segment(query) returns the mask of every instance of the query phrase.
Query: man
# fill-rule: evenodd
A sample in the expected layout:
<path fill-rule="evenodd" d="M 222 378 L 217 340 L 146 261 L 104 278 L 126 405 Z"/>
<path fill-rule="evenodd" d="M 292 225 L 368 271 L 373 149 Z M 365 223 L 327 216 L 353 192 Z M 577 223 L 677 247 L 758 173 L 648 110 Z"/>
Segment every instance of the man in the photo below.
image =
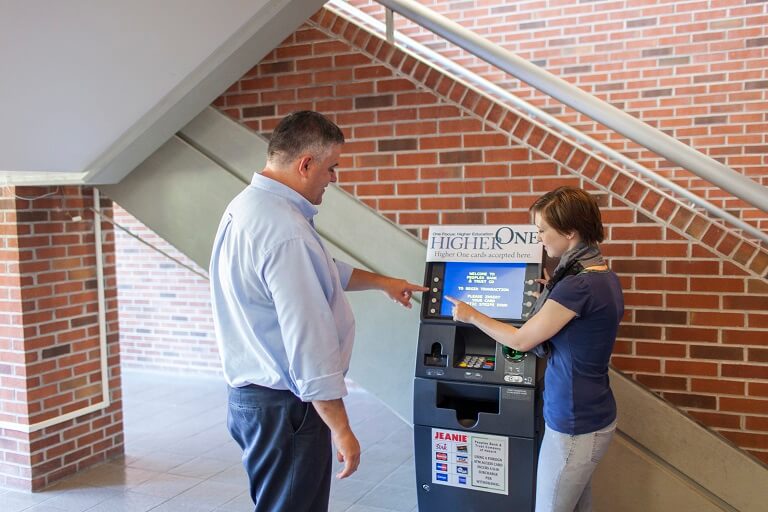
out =
<path fill-rule="evenodd" d="M 256 512 L 326 512 L 329 500 L 333 440 L 339 461 L 345 464 L 336 477 L 345 478 L 358 469 L 361 448 L 350 426 L 342 399 L 347 394 L 344 379 L 350 360 L 354 335 L 354 319 L 344 291 L 379 289 L 409 309 L 412 292 L 427 290 L 422 286 L 360 270 L 333 259 L 326 251 L 312 221 L 327 185 L 336 181 L 335 171 L 344 139 L 341 129 L 318 112 L 302 111 L 288 115 L 275 128 L 269 144 L 266 166 L 261 174 L 255 174 L 250 185 L 231 202 L 223 216 L 215 238 L 210 267 L 214 320 L 225 377 L 229 385 L 228 429 L 241 448 Z"/>

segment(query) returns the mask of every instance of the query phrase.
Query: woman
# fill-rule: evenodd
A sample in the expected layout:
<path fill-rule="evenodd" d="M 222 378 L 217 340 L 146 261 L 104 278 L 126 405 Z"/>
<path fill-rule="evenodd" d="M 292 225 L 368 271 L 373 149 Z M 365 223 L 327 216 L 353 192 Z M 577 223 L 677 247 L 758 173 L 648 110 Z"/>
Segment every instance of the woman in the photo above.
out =
<path fill-rule="evenodd" d="M 473 324 L 500 343 L 519 351 L 535 350 L 536 355 L 549 357 L 545 378 L 544 405 L 545 432 L 538 460 L 536 499 L 536 512 L 582 512 L 591 510 L 591 478 L 595 467 L 606 451 L 616 427 L 616 405 L 609 385 L 608 366 L 618 327 L 624 311 L 622 292 L 618 278 L 605 264 L 597 245 L 604 238 L 600 213 L 595 199 L 580 188 L 561 187 L 540 197 L 531 208 L 539 233 L 538 238 L 549 257 L 561 259 L 538 299 L 532 317 L 519 329 L 486 316 L 465 303 L 451 297 L 454 320 Z"/>

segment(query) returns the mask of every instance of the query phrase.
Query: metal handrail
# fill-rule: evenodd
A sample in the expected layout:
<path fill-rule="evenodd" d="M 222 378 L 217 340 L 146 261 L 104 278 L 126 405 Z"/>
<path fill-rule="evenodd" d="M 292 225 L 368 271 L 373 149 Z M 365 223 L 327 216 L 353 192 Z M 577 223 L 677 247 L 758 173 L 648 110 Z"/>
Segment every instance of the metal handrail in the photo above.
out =
<path fill-rule="evenodd" d="M 449 59 L 404 35 L 397 32 L 393 37 L 399 45 L 436 63 L 460 79 L 474 84 L 475 88 L 480 87 L 483 91 L 512 105 L 527 116 L 531 122 L 550 132 L 548 125 L 573 138 L 579 144 L 587 146 L 630 169 L 642 176 L 657 183 L 705 210 L 768 244 L 768 235 L 752 225 L 714 205 L 699 196 L 659 175 L 615 150 L 605 145 L 534 106 L 520 99 L 508 91 L 468 70 Z M 354 18 L 382 34 L 387 33 L 390 27 L 350 5 L 345 0 L 330 0 L 326 6 L 337 12 Z M 681 202 L 664 191 L 646 183 L 649 189 L 679 204 Z M 635 180 L 634 175 L 622 169 L 617 170 Z"/>
<path fill-rule="evenodd" d="M 439 35 L 447 40 L 528 84 L 647 148 L 740 198 L 768 213 L 768 190 L 758 183 L 609 104 L 593 96 L 539 67 L 494 44 L 471 31 L 412 0 L 376 0 L 381 4 Z"/>

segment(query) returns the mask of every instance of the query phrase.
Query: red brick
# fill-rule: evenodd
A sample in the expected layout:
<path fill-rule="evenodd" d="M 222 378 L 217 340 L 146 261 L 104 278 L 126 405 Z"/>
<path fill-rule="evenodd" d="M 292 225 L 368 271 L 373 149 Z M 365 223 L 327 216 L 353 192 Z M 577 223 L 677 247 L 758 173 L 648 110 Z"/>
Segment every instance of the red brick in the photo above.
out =
<path fill-rule="evenodd" d="M 736 295 L 725 295 L 723 298 L 723 305 L 725 309 L 744 310 L 749 310 L 763 312 L 768 310 L 768 296 L 746 295 L 742 296 Z"/>
<path fill-rule="evenodd" d="M 444 196 L 442 197 L 423 197 L 419 199 L 419 205 L 422 210 L 458 210 L 462 208 L 462 199 L 458 197 L 448 197 Z"/>
<path fill-rule="evenodd" d="M 714 410 L 717 406 L 717 400 L 715 396 L 689 393 L 678 393 L 666 392 L 662 395 L 672 403 L 681 407 L 701 409 L 709 409 Z"/>
<path fill-rule="evenodd" d="M 743 349 L 739 347 L 711 345 L 692 345 L 689 350 L 690 357 L 696 359 L 703 359 L 726 360 L 740 361 L 744 360 L 745 353 Z"/>
<path fill-rule="evenodd" d="M 748 319 L 747 323 L 749 327 L 760 328 L 764 328 L 762 329 L 768 328 L 768 315 L 762 314 L 750 313 L 748 315 Z"/>
<path fill-rule="evenodd" d="M 457 179 L 464 177 L 464 169 L 460 166 L 441 167 L 435 168 L 423 168 L 418 173 L 418 177 L 423 180 Z"/>
<path fill-rule="evenodd" d="M 670 274 L 676 274 L 689 275 L 693 274 L 704 275 L 717 275 L 719 272 L 719 265 L 717 261 L 682 261 L 668 260 L 666 263 L 666 271 Z"/>
<path fill-rule="evenodd" d="M 691 291 L 706 292 L 731 292 L 744 293 L 744 281 L 740 279 L 729 279 L 706 277 L 708 278 L 691 278 Z"/>
<path fill-rule="evenodd" d="M 399 224 L 408 225 L 430 225 L 439 223 L 439 213 L 402 213 L 398 215 Z"/>
<path fill-rule="evenodd" d="M 642 356 L 667 357 L 680 358 L 686 357 L 687 353 L 687 346 L 683 344 L 676 344 L 665 342 L 656 343 L 640 342 L 639 341 L 635 343 L 637 355 Z"/>
<path fill-rule="evenodd" d="M 747 413 L 768 415 L 768 400 L 747 399 L 743 398 L 721 397 L 720 400 L 720 410 L 725 411 L 740 412 Z"/>
<path fill-rule="evenodd" d="M 715 363 L 711 363 L 692 361 L 687 361 L 667 360 L 664 364 L 665 374 L 690 375 L 715 376 L 718 375 L 718 365 Z"/>
<path fill-rule="evenodd" d="M 433 165 L 437 163 L 437 153 L 425 152 L 421 152 L 417 153 L 397 153 L 396 160 L 397 165 L 408 166 L 429 165 Z"/>
<path fill-rule="evenodd" d="M 611 359 L 612 364 L 621 370 L 628 372 L 650 372 L 657 373 L 661 370 L 660 360 L 635 357 L 626 357 L 614 355 Z"/>
<path fill-rule="evenodd" d="M 656 391 L 663 390 L 678 390 L 683 391 L 687 389 L 687 381 L 685 378 L 677 377 L 672 377 L 653 375 L 638 374 L 634 376 L 637 381 Z"/>
<path fill-rule="evenodd" d="M 502 149 L 484 149 L 483 153 L 485 158 L 485 163 L 498 162 L 528 162 L 530 159 L 530 153 L 527 148 L 513 147 L 512 148 Z"/>
<path fill-rule="evenodd" d="M 479 212 L 443 212 L 440 216 L 441 224 L 451 225 L 454 224 L 482 224 L 484 220 L 483 218 L 483 214 Z"/>
<path fill-rule="evenodd" d="M 768 397 L 768 383 L 758 382 L 750 382 L 746 385 L 748 385 L 748 395 L 753 396 Z"/>
<path fill-rule="evenodd" d="M 360 185 L 356 187 L 356 191 L 358 195 L 365 196 L 369 196 L 392 195 L 394 192 L 394 185 L 390 184 L 375 184 L 373 185 Z"/>
<path fill-rule="evenodd" d="M 652 244 L 638 243 L 636 251 L 638 257 L 644 257 L 652 256 L 659 257 L 666 257 L 670 258 L 687 256 L 688 248 L 687 244 L 675 243 L 654 243 Z M 670 261 L 667 261 L 667 267 L 669 268 Z"/>
<path fill-rule="evenodd" d="M 436 182 L 421 182 L 417 183 L 397 183 L 397 194 L 410 195 L 437 194 L 438 186 Z"/>
<path fill-rule="evenodd" d="M 634 278 L 636 290 L 663 290 L 682 291 L 687 290 L 687 278 L 679 277 L 673 277 L 641 276 L 637 276 Z"/>
<path fill-rule="evenodd" d="M 498 193 L 505 192 L 510 193 L 525 192 L 530 192 L 530 181 L 527 179 L 504 179 L 500 180 L 489 180 L 485 181 L 485 193 Z M 475 177 L 482 177 L 478 175 Z"/>
<path fill-rule="evenodd" d="M 656 240 L 661 238 L 661 227 L 656 226 L 620 227 L 616 226 L 611 228 L 611 239 L 634 240 Z"/>
<path fill-rule="evenodd" d="M 624 296 L 625 304 L 635 307 L 661 307 L 663 304 L 663 295 L 656 293 L 635 293 L 624 290 Z M 606 255 L 605 247 L 602 247 L 603 254 Z"/>
<path fill-rule="evenodd" d="M 698 312 L 691 312 L 691 320 L 693 324 L 704 326 L 740 327 L 745 325 L 745 315 L 738 313 Z"/>
<path fill-rule="evenodd" d="M 505 209 L 509 208 L 509 198 L 505 196 L 484 196 L 480 197 L 469 197 L 465 198 L 465 207 L 470 210 L 487 209 Z"/>
<path fill-rule="evenodd" d="M 668 293 L 666 297 L 666 306 L 674 308 L 707 309 L 720 309 L 720 297 L 716 295 L 706 294 L 691 294 L 693 293 L 678 294 Z"/>
<path fill-rule="evenodd" d="M 718 394 L 727 394 L 741 396 L 745 395 L 745 384 L 743 381 L 733 380 L 728 380 L 720 378 L 705 379 L 703 378 L 691 378 L 691 391 Z"/>
<path fill-rule="evenodd" d="M 719 427 L 724 428 L 739 428 L 741 423 L 741 417 L 737 415 L 692 410 L 686 412 L 701 423 L 711 428 L 715 428 Z"/>
<path fill-rule="evenodd" d="M 441 194 L 477 194 L 481 192 L 484 184 L 480 181 L 464 181 L 456 182 L 444 181 L 439 184 L 439 190 Z"/>
<path fill-rule="evenodd" d="M 507 136 L 500 134 L 465 134 L 463 137 L 463 143 L 464 147 L 479 147 L 486 148 L 492 146 L 505 146 L 509 145 L 509 140 Z"/>

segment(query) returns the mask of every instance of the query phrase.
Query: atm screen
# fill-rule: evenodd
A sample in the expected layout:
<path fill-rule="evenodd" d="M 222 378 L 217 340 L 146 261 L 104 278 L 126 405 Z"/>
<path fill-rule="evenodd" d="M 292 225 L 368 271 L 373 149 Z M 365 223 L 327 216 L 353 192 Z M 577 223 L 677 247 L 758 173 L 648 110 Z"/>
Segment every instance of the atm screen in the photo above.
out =
<path fill-rule="evenodd" d="M 445 299 L 446 295 L 462 300 L 488 316 L 499 319 L 518 319 L 522 317 L 523 298 L 526 275 L 526 263 L 488 263 L 446 262 L 443 280 L 443 298 L 441 304 L 440 315 L 450 317 L 453 305 Z"/>

